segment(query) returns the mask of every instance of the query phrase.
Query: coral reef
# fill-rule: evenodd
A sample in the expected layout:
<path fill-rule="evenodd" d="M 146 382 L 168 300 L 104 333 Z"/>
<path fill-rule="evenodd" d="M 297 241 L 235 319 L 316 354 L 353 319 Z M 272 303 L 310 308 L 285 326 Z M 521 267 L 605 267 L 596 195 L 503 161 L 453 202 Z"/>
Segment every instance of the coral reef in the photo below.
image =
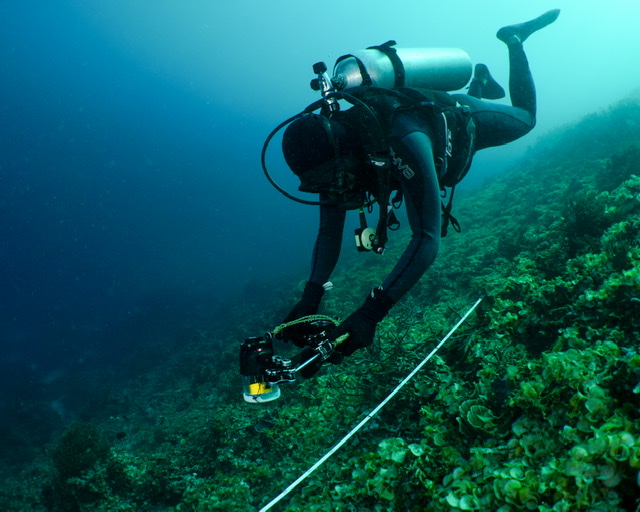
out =
<path fill-rule="evenodd" d="M 466 323 L 420 374 L 357 435 L 280 504 L 279 511 L 399 511 L 625 511 L 638 509 L 640 458 L 640 345 L 640 122 L 640 102 L 632 99 L 542 140 L 512 171 L 477 190 L 460 190 L 455 215 L 464 221 L 465 232 L 443 240 L 442 255 L 421 282 L 379 327 L 375 346 L 325 370 L 314 379 L 285 388 L 281 400 L 258 407 L 242 404 L 236 366 L 238 341 L 269 328 L 291 304 L 242 303 L 225 311 L 225 326 L 191 334 L 179 352 L 158 368 L 131 381 L 110 399 L 108 413 L 96 411 L 91 423 L 72 423 L 50 450 L 50 457 L 29 469 L 31 475 L 45 473 L 44 498 L 31 495 L 20 503 L 17 482 L 0 494 L 0 507 L 6 510 L 103 511 L 164 510 L 170 512 L 234 511 L 255 510 L 275 497 L 385 397 L 399 379 L 406 375 L 477 296 L 487 295 L 476 315 Z M 388 259 L 369 255 L 346 263 L 324 305 L 326 312 L 339 317 L 359 305 L 364 292 L 379 281 L 405 243 L 407 233 L 391 242 Z"/>

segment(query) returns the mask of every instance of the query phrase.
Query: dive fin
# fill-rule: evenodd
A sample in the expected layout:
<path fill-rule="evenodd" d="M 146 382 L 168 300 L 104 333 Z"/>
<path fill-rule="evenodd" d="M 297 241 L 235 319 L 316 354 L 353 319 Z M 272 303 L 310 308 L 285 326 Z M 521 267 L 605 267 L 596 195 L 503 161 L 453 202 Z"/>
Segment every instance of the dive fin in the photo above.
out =
<path fill-rule="evenodd" d="M 552 23 L 558 18 L 560 11 L 559 9 L 553 9 L 532 20 L 518 24 L 507 26 L 498 30 L 496 37 L 507 44 L 515 43 L 514 38 L 522 44 L 530 35 Z"/>
<path fill-rule="evenodd" d="M 486 65 L 482 64 L 476 64 L 474 72 L 474 77 L 469 87 L 468 94 L 479 99 L 488 99 L 493 100 L 500 99 L 505 97 L 505 91 L 491 75 Z"/>

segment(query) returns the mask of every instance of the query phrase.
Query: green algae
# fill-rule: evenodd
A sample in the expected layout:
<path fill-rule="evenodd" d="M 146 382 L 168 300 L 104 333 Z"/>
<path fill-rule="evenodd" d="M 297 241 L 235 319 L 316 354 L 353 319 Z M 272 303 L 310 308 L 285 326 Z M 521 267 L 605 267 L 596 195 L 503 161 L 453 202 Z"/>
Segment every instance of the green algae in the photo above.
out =
<path fill-rule="evenodd" d="M 511 172 L 476 191 L 462 192 L 455 206 L 466 232 L 444 239 L 441 255 L 425 277 L 379 327 L 376 345 L 309 381 L 284 388 L 282 400 L 256 408 L 242 404 L 235 363 L 238 341 L 273 326 L 274 304 L 242 304 L 228 314 L 237 328 L 200 333 L 190 339 L 182 367 L 174 361 L 151 378 L 141 378 L 122 391 L 122 414 L 96 417 L 92 424 L 72 425 L 49 450 L 49 456 L 28 471 L 42 473 L 41 495 L 31 494 L 21 505 L 14 486 L 0 497 L 7 510 L 157 510 L 173 512 L 256 510 L 282 491 L 379 402 L 405 376 L 479 294 L 487 296 L 477 314 L 408 386 L 364 430 L 282 502 L 280 511 L 369 510 L 623 511 L 635 508 L 640 466 L 640 414 L 637 407 L 640 381 L 640 129 L 640 103 L 630 100 L 542 140 Z M 328 314 L 342 316 L 360 304 L 363 294 L 388 272 L 405 243 L 408 233 L 393 240 L 384 259 L 369 256 L 346 263 L 324 305 Z M 104 442 L 108 433 L 125 429 L 130 433 L 121 441 Z M 285 312 L 290 305 L 284 301 L 274 307 Z"/>

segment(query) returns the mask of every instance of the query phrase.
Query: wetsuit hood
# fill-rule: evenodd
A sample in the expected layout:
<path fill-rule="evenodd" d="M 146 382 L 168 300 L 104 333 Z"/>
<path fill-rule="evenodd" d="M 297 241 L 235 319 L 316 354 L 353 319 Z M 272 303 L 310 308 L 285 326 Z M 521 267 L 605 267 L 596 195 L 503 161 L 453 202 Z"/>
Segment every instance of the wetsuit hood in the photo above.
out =
<path fill-rule="evenodd" d="M 358 138 L 351 128 L 338 120 L 315 114 L 306 114 L 293 122 L 288 126 L 283 135 L 282 146 L 283 155 L 287 164 L 301 181 L 300 190 L 306 192 L 342 192 L 351 188 L 355 181 L 355 170 L 359 163 L 358 155 L 361 151 Z"/>

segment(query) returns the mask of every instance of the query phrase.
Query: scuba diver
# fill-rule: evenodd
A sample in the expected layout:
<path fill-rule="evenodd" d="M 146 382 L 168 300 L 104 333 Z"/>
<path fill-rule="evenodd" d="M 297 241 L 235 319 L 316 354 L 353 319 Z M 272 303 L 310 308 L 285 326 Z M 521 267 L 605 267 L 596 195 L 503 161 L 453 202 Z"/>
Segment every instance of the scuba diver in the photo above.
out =
<path fill-rule="evenodd" d="M 404 200 L 412 234 L 408 245 L 390 273 L 379 286 L 373 289 L 362 305 L 329 332 L 330 339 L 347 338 L 335 347 L 338 356 L 329 360 L 336 362 L 373 342 L 377 325 L 397 302 L 413 287 L 436 258 L 441 237 L 449 224 L 460 231 L 449 206 L 441 205 L 441 190 L 456 184 L 468 170 L 474 153 L 481 149 L 502 145 L 520 138 L 532 130 L 536 122 L 536 92 L 523 44 L 533 33 L 554 22 L 561 11 L 551 10 L 530 21 L 501 28 L 496 35 L 508 48 L 510 72 L 509 87 L 511 106 L 484 101 L 504 97 L 504 91 L 492 78 L 486 66 L 478 64 L 466 95 L 407 87 L 375 87 L 369 82 L 349 90 L 354 106 L 344 111 L 307 112 L 290 123 L 283 134 L 282 148 L 285 161 L 301 182 L 299 191 L 319 193 L 320 225 L 312 255 L 311 272 L 301 298 L 285 319 L 285 323 L 317 313 L 328 281 L 338 261 L 347 210 L 361 208 L 375 202 L 379 202 L 381 216 L 368 248 L 381 253 L 386 239 L 386 230 L 396 219 L 388 208 L 391 192 L 400 191 L 391 204 Z M 288 340 L 285 328 L 280 338 Z"/>

